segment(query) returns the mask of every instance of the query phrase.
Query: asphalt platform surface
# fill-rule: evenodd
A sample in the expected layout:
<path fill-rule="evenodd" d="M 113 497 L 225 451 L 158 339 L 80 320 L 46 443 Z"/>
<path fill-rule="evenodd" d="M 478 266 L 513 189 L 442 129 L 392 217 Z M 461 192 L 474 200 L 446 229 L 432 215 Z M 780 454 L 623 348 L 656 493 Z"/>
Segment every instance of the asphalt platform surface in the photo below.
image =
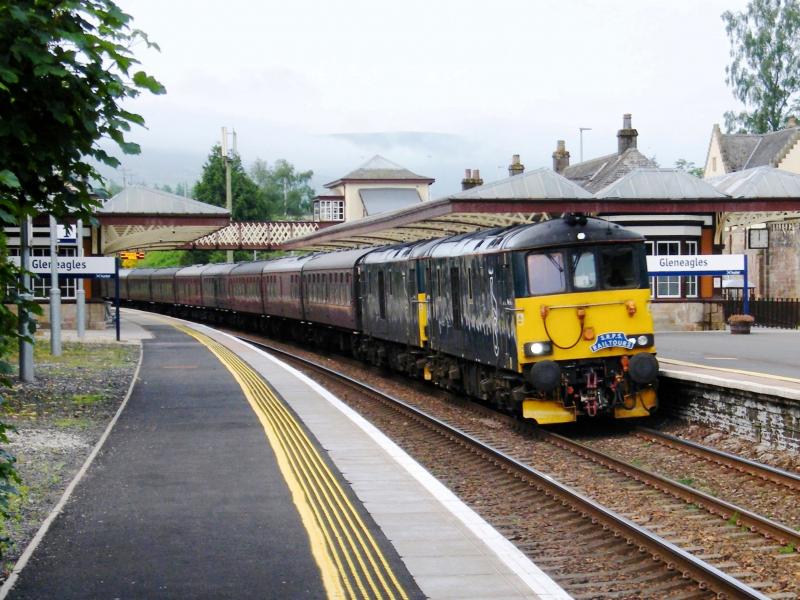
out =
<path fill-rule="evenodd" d="M 144 357 L 139 382 L 106 444 L 22 573 L 8 598 L 323 598 L 325 594 L 319 570 L 310 552 L 307 536 L 262 427 L 236 382 L 219 360 L 197 341 L 167 325 L 147 325 L 155 339 L 144 340 Z"/>
<path fill-rule="evenodd" d="M 734 335 L 727 331 L 669 332 L 656 332 L 656 346 L 659 357 L 679 360 L 711 367 L 718 367 L 793 378 L 800 378 L 800 330 L 776 329 L 753 327 L 750 334 L 742 335 Z"/>

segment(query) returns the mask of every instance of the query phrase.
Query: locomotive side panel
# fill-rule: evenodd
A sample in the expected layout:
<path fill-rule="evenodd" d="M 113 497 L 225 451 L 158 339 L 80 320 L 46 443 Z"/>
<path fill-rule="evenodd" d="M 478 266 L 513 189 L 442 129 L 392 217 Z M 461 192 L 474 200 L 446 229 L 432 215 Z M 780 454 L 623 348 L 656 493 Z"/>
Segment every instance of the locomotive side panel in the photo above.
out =
<path fill-rule="evenodd" d="M 365 335 L 402 344 L 419 345 L 419 327 L 417 319 L 417 289 L 415 260 L 370 260 L 364 266 L 361 276 L 363 280 L 362 289 L 362 322 Z"/>

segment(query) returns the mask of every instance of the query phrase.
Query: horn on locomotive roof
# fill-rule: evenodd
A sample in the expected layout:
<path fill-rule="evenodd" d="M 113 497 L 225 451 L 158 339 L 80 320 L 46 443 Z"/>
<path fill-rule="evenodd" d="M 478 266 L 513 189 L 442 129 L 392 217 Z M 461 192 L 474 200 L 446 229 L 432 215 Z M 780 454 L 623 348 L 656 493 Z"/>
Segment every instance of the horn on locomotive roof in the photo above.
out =
<path fill-rule="evenodd" d="M 564 213 L 562 216 L 566 223 L 571 226 L 579 225 L 582 226 L 587 224 L 587 217 L 585 214 L 578 212 L 571 212 L 569 213 Z"/>

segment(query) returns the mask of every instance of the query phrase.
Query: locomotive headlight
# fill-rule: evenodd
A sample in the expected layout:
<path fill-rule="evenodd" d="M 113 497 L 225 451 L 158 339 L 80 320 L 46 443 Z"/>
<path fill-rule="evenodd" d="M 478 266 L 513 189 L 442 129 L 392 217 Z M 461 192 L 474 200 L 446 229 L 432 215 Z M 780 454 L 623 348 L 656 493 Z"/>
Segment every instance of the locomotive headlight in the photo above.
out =
<path fill-rule="evenodd" d="M 631 342 L 636 347 L 648 347 L 654 345 L 654 338 L 652 334 L 639 334 L 637 335 L 633 335 L 628 338 L 630 344 Z"/>
<path fill-rule="evenodd" d="M 532 342 L 524 345 L 524 352 L 527 357 L 543 356 L 552 354 L 552 344 L 549 342 Z"/>

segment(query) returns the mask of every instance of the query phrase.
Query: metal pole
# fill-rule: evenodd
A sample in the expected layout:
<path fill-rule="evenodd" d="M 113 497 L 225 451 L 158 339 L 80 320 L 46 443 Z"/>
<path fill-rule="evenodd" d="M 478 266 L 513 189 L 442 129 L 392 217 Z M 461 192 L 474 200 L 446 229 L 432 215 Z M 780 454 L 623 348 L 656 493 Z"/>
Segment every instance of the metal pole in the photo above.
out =
<path fill-rule="evenodd" d="M 62 355 L 61 342 L 61 294 L 59 286 L 58 269 L 58 260 L 56 247 L 57 235 L 57 230 L 55 218 L 51 214 L 50 218 L 50 246 L 51 270 L 50 303 L 50 324 L 51 334 L 50 338 L 51 353 L 54 357 Z"/>
<path fill-rule="evenodd" d="M 748 275 L 748 263 L 747 256 L 743 255 L 744 264 L 743 277 L 743 313 L 749 316 L 750 312 L 749 302 Z"/>
<path fill-rule="evenodd" d="M 35 322 L 33 318 L 24 307 L 20 306 L 18 318 L 19 346 L 19 375 L 21 382 L 34 382 L 34 369 L 33 344 L 26 337 L 32 335 L 30 331 L 31 326 L 35 327 Z M 30 257 L 29 235 L 30 229 L 29 217 L 25 216 L 20 221 L 20 257 L 22 270 L 28 270 Z M 21 297 L 22 301 L 30 301 L 33 297 L 30 293 L 31 283 L 29 274 L 23 273 L 21 284 L 22 290 Z"/>
<path fill-rule="evenodd" d="M 226 189 L 226 208 L 229 213 L 229 217 L 232 217 L 232 190 L 231 173 L 228 146 L 228 135 L 226 127 L 222 127 L 222 139 L 221 152 L 225 167 Z M 233 263 L 233 250 L 228 250 L 226 254 L 226 259 L 228 263 Z M 234 139 L 234 151 L 235 149 L 235 136 Z"/>
<path fill-rule="evenodd" d="M 226 208 L 231 216 L 232 218 L 232 190 L 231 173 L 230 162 L 227 156 L 225 157 L 226 179 Z M 228 250 L 226 256 L 228 264 L 233 262 L 233 250 Z"/>
<path fill-rule="evenodd" d="M 79 278 L 76 281 L 76 307 L 77 335 L 78 339 L 82 341 L 85 337 L 86 319 L 85 294 L 83 279 Z M 77 252 L 78 258 L 82 258 L 84 254 L 83 243 L 83 230 L 82 219 L 77 219 L 76 230 Z"/>
<path fill-rule="evenodd" d="M 593 128 L 585 127 L 579 127 L 580 137 L 580 162 L 582 163 L 584 159 L 583 146 L 583 132 L 586 131 L 590 130 Z"/>
<path fill-rule="evenodd" d="M 116 337 L 116 341 L 120 342 L 120 291 L 119 270 L 120 258 L 115 257 L 115 311 Z"/>

